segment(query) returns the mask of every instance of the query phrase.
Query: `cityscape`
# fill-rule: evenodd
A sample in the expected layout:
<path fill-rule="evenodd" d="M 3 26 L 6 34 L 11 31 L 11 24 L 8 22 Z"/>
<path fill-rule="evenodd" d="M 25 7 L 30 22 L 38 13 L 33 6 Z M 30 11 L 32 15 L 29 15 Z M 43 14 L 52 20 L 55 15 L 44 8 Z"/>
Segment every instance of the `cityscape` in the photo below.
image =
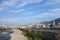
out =
<path fill-rule="evenodd" d="M 0 0 L 0 40 L 60 40 L 60 0 Z"/>
<path fill-rule="evenodd" d="M 34 24 L 23 25 L 17 26 L 11 25 L 13 26 L 8 26 L 7 24 L 1 25 L 0 24 L 0 29 L 4 29 L 5 27 L 5 29 L 12 28 L 60 28 L 60 18 L 57 18 L 57 19 L 47 22 L 40 22 L 42 23 L 38 22 Z M 59 21 L 58 22 L 58 20 L 59 20 Z"/>
<path fill-rule="evenodd" d="M 1 32 L 0 34 L 2 35 L 2 34 L 7 35 L 9 32 L 12 33 L 14 31 L 14 32 L 16 32 L 16 33 L 12 34 L 12 36 L 13 38 L 11 40 L 17 40 L 18 39 L 19 40 L 19 39 L 22 35 L 19 36 L 19 31 L 21 35 L 21 33 L 20 30 L 23 32 L 23 35 L 26 35 L 23 37 L 24 38 L 23 40 L 60 40 L 60 37 L 59 37 L 60 33 L 59 32 L 60 32 L 60 18 L 55 19 L 51 21 L 43 22 L 40 23 L 39 21 L 38 23 L 35 24 L 21 25 L 20 26 L 14 26 L 12 25 L 12 26 L 8 26 L 8 25 L 0 25 L 0 30 L 6 30 L 6 32 Z M 30 39 L 30 38 L 25 38 L 25 36 L 28 37 L 29 36 L 29 37 L 33 37 L 33 36 L 31 36 L 31 35 L 34 35 L 34 36 L 38 34 L 39 36 L 36 37 L 42 36 L 40 38 L 35 39 L 35 37 Z M 15 37 L 14 37 L 17 34 L 16 38 L 17 37 L 17 39 L 15 39 Z M 33 34 L 28 34 L 28 33 L 33 33 Z M 41 38 L 43 36 L 44 38 L 43 39 Z M 2 37 L 2 40 L 3 40 L 3 37 Z M 13 31 L 11 32 L 11 30 Z M 26 34 L 24 34 L 25 32 Z M 49 34 L 50 36 L 48 36 Z M 9 38 L 7 39 L 8 40 Z M 41 34 L 41 33 L 43 33 Z M 47 36 L 45 37 L 45 36 Z M 46 38 L 46 37 L 48 37 Z M 58 21 L 59 20 L 59 21 Z M 17 31 L 18 31 L 18 32 Z M 28 35 L 27 34 L 28 34 Z M 29 35 L 30 35 L 30 36 Z M 19 37 L 18 36 L 19 36 Z"/>

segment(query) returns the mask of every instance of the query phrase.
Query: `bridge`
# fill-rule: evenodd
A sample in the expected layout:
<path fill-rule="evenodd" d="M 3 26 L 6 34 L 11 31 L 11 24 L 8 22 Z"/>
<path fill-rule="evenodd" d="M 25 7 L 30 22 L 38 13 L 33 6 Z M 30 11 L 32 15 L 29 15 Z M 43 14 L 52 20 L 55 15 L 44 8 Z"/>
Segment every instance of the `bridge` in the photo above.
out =
<path fill-rule="evenodd" d="M 31 30 L 36 31 L 40 31 L 51 32 L 60 32 L 60 28 L 35 28 Z"/>
<path fill-rule="evenodd" d="M 46 37 L 47 37 L 51 40 L 58 40 L 59 38 L 58 39 L 56 33 L 60 32 L 60 28 L 40 28 L 42 29 L 38 28 L 35 28 L 31 30 L 38 32 L 42 32 L 43 36 Z"/>

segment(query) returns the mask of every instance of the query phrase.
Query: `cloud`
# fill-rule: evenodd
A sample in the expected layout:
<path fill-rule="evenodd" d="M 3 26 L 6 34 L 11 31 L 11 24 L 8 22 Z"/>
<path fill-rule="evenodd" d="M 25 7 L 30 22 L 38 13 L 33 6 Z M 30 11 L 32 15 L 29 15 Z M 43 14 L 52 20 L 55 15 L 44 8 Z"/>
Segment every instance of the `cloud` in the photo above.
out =
<path fill-rule="evenodd" d="M 34 3 L 37 3 L 45 1 L 43 0 L 5 0 L 7 1 L 2 0 L 2 2 L 0 2 L 0 8 L 5 10 L 9 9 L 10 6 L 10 8 L 15 7 L 14 9 L 20 8 L 27 5 Z M 47 1 L 43 4 L 48 5 L 60 3 L 60 0 L 49 0 Z M 0 11 L 1 11 L 1 10 L 0 9 Z"/>
<path fill-rule="evenodd" d="M 22 12 L 26 10 L 24 9 L 18 9 L 16 10 L 8 10 L 8 12 L 15 13 Z"/>
<path fill-rule="evenodd" d="M 31 15 L 35 13 L 36 12 L 32 12 L 28 11 L 30 12 L 24 12 L 23 14 L 27 15 Z"/>
<path fill-rule="evenodd" d="M 0 3 L 1 6 L 7 6 L 5 7 L 10 6 L 15 6 L 20 7 L 33 3 L 37 3 L 45 1 L 43 0 L 9 0 L 5 1 L 1 0 L 3 1 Z M 54 4 L 60 3 L 60 0 L 48 0 L 43 4 L 49 4 L 47 5 Z"/>
<path fill-rule="evenodd" d="M 29 21 L 30 19 L 26 17 L 22 17 L 24 18 L 0 18 L 0 24 L 4 24 L 11 25 L 15 25 L 26 24 L 32 21 Z"/>
<path fill-rule="evenodd" d="M 2 9 L 3 12 L 3 8 L 5 12 L 7 10 L 13 9 L 12 7 L 15 7 L 13 8 L 15 9 L 20 8 L 26 5 L 33 3 L 37 3 L 43 1 L 41 0 L 2 0 L 0 3 L 0 9 Z M 21 10 L 16 10 L 16 12 L 19 12 Z M 12 11 L 14 10 L 12 10 L 10 10 Z M 1 10 L 0 10 L 0 11 L 1 11 Z"/>
<path fill-rule="evenodd" d="M 19 5 L 19 7 L 22 6 L 24 6 L 31 3 L 37 3 L 43 1 L 41 0 L 6 0 L 8 1 L 3 1 L 1 4 L 1 6 L 10 6 Z"/>
<path fill-rule="evenodd" d="M 19 25 L 21 21 L 19 20 L 21 19 L 15 18 L 0 18 L 0 26 L 2 24 L 13 25 Z"/>
<path fill-rule="evenodd" d="M 17 1 L 18 0 L 8 0 L 6 1 L 2 0 L 1 5 L 2 6 L 12 6 L 16 5 Z"/>
<path fill-rule="evenodd" d="M 2 17 L 6 16 L 7 11 L 8 13 L 19 13 L 19 12 L 23 12 L 23 14 L 21 16 L 19 16 L 20 18 L 18 18 L 16 19 L 16 18 L 9 18 L 10 16 L 7 16 L 8 18 L 0 18 L 0 21 L 1 23 L 4 23 L 4 22 L 6 23 L 9 22 L 9 23 L 15 23 L 15 22 L 22 21 L 23 22 L 24 21 L 25 22 L 25 21 L 40 20 L 40 19 L 45 19 L 46 20 L 46 18 L 50 18 L 51 19 L 52 18 L 53 19 L 53 18 L 57 18 L 60 17 L 60 8 L 53 9 L 48 11 L 49 12 L 41 13 L 41 14 L 37 13 L 39 11 L 33 12 L 34 11 L 30 12 L 31 10 L 29 10 L 27 9 L 25 10 L 24 8 L 20 8 L 26 6 L 26 5 L 32 4 L 32 3 L 39 3 L 45 0 L 7 0 L 7 1 L 4 1 L 2 0 L 2 2 L 0 2 L 0 14 L 2 11 L 5 11 L 4 15 L 1 15 Z M 57 4 L 60 3 L 60 0 L 49 0 L 44 2 L 45 5 L 44 6 L 45 6 L 44 8 L 46 7 L 46 5 L 52 5 L 52 4 Z M 17 17 L 18 15 L 14 14 L 14 16 L 16 15 Z M 35 16 L 34 13 L 37 13 Z M 43 3 L 41 3 L 42 5 Z M 33 8 L 34 6 L 32 8 L 35 9 Z M 42 11 L 42 10 L 39 10 Z M 40 7 L 40 6 L 39 6 Z M 40 8 L 39 8 L 40 9 Z M 43 8 L 42 8 L 43 9 Z M 44 10 L 43 10 L 44 11 Z M 20 14 L 19 14 L 20 15 Z M 13 16 L 12 16 L 13 17 Z M 48 19 L 49 20 L 49 19 Z"/>
<path fill-rule="evenodd" d="M 45 18 L 50 18 L 51 21 L 51 19 L 60 18 L 60 8 L 56 8 L 58 9 L 49 10 L 51 11 L 44 13 L 33 16 L 36 18 L 44 19 L 47 20 Z M 49 20 L 50 19 L 48 19 L 48 20 Z"/>
<path fill-rule="evenodd" d="M 4 9 L 4 8 L 0 7 L 0 12 L 5 10 Z"/>
<path fill-rule="evenodd" d="M 9 22 L 10 23 L 14 23 L 18 21 L 20 19 L 12 18 L 0 18 L 0 22 L 5 23 L 3 22 L 8 23 Z"/>
<path fill-rule="evenodd" d="M 17 7 L 21 7 L 29 4 L 34 3 L 42 2 L 42 0 L 22 0 L 21 3 L 22 4 L 17 5 Z"/>
<path fill-rule="evenodd" d="M 49 5 L 56 4 L 60 3 L 60 0 L 50 0 L 46 2 L 45 5 Z"/>

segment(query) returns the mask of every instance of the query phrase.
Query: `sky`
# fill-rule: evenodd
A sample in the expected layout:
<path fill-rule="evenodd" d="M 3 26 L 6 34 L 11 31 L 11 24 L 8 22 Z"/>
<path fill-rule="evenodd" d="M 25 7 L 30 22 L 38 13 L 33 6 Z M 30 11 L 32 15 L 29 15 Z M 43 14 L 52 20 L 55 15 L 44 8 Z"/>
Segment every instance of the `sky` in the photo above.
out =
<path fill-rule="evenodd" d="M 39 22 L 47 21 L 52 20 L 56 18 L 60 18 L 60 0 L 0 0 L 0 24 L 14 25 L 21 25 L 34 23 Z"/>

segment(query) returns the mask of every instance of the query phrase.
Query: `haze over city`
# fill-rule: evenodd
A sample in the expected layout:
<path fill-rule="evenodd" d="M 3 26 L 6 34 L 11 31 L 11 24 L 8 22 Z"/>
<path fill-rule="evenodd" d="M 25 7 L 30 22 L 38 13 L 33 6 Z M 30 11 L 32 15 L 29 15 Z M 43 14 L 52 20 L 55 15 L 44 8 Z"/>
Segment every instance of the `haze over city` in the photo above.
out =
<path fill-rule="evenodd" d="M 60 0 L 0 0 L 0 40 L 60 40 Z"/>
<path fill-rule="evenodd" d="M 14 25 L 18 25 L 22 24 L 20 25 L 33 23 L 35 22 L 39 22 L 52 20 L 56 18 L 59 18 L 60 16 L 60 0 L 0 0 L 0 24 Z"/>

